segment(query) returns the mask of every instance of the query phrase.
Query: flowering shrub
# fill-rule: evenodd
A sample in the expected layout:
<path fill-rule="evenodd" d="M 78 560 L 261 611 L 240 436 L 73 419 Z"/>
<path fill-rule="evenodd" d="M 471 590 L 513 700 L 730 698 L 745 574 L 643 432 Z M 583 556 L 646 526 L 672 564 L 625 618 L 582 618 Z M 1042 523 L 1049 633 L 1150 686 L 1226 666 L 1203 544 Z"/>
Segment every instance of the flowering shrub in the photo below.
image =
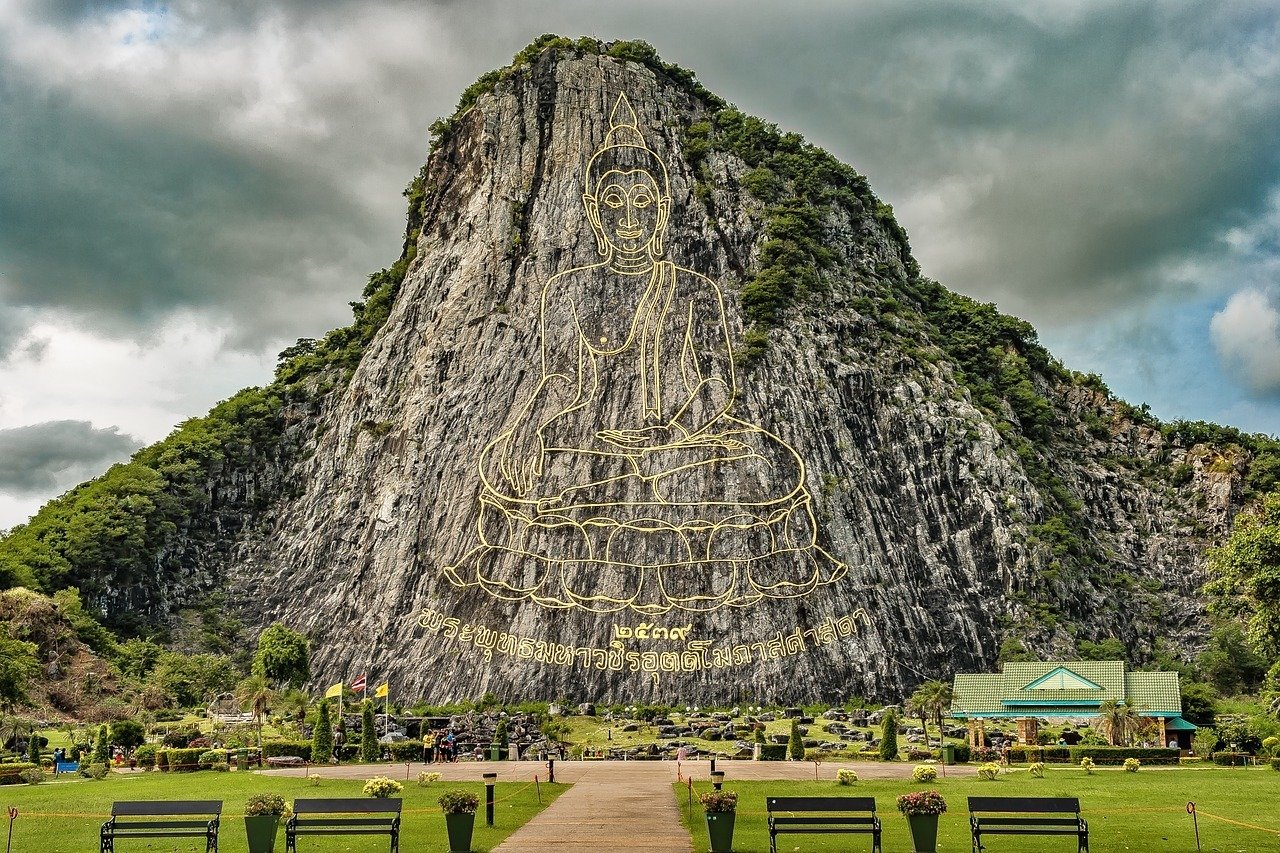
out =
<path fill-rule="evenodd" d="M 384 798 L 394 794 L 399 793 L 403 790 L 403 786 L 400 782 L 384 777 L 379 776 L 367 780 L 363 788 L 363 793 L 367 796 L 374 798 Z"/>
<path fill-rule="evenodd" d="M 994 748 L 988 747 L 979 747 L 971 751 L 971 760 L 987 762 L 995 761 L 998 757 L 998 753 Z"/>
<path fill-rule="evenodd" d="M 308 774 L 307 779 L 309 784 L 314 787 L 319 787 L 324 778 L 319 774 Z"/>
<path fill-rule="evenodd" d="M 251 795 L 245 803 L 245 816 L 263 816 L 267 815 L 278 816 L 284 815 L 287 807 L 284 799 L 281 795 L 273 793 L 262 793 Z"/>
<path fill-rule="evenodd" d="M 1126 759 L 1123 766 L 1126 772 L 1135 773 L 1140 769 L 1141 764 L 1138 758 L 1130 758 Z"/>
<path fill-rule="evenodd" d="M 44 771 L 40 768 L 30 767 L 20 771 L 19 776 L 27 785 L 36 785 L 45 781 L 45 776 Z"/>
<path fill-rule="evenodd" d="M 940 815 L 946 812 L 947 807 L 944 799 L 937 791 L 927 790 L 907 793 L 897 797 L 897 809 L 905 815 Z"/>
<path fill-rule="evenodd" d="M 1091 775 L 1095 766 L 1094 762 L 1091 758 L 1087 756 L 1081 759 L 1080 766 L 1087 774 Z"/>
<path fill-rule="evenodd" d="M 699 795 L 699 799 L 707 813 L 735 813 L 738 793 L 729 791 L 717 791 L 713 790 Z"/>
<path fill-rule="evenodd" d="M 913 781 L 926 783 L 935 781 L 938 775 L 936 769 L 930 766 L 924 765 L 917 765 L 912 772 Z"/>
<path fill-rule="evenodd" d="M 455 789 L 446 792 L 437 799 L 445 813 L 452 814 L 475 814 L 480 801 L 476 795 L 468 791 L 460 789 Z"/>
<path fill-rule="evenodd" d="M 989 762 L 984 764 L 978 769 L 977 774 L 978 778 L 985 781 L 995 781 L 999 773 L 999 765 L 993 762 Z"/>
<path fill-rule="evenodd" d="M 438 772 L 421 772 L 418 776 L 418 784 L 424 786 L 437 781 L 441 780 L 441 774 Z"/>
<path fill-rule="evenodd" d="M 858 781 L 858 776 L 854 770 L 842 768 L 837 770 L 837 780 L 839 785 L 850 785 Z"/>
<path fill-rule="evenodd" d="M 1034 762 L 1029 767 L 1030 776 L 1034 778 L 1044 778 L 1045 765 L 1044 762 Z"/>

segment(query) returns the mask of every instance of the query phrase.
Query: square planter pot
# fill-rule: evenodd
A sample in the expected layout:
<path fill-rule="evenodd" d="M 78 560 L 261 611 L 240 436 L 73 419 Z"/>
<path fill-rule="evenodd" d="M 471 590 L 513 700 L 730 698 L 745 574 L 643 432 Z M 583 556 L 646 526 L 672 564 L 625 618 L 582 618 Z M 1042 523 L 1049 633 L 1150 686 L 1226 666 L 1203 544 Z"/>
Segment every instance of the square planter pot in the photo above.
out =
<path fill-rule="evenodd" d="M 274 853 L 274 846 L 280 820 L 280 816 L 270 815 L 259 815 L 257 816 L 245 816 L 245 822 L 249 853 Z"/>
<path fill-rule="evenodd" d="M 475 817 L 475 813 L 446 813 L 445 817 L 450 853 L 470 853 Z"/>
<path fill-rule="evenodd" d="M 912 838 L 914 853 L 936 853 L 938 822 L 938 815 L 906 815 Z"/>
<path fill-rule="evenodd" d="M 732 841 L 736 814 L 732 812 L 710 812 L 705 814 L 710 842 L 710 853 L 732 853 Z"/>

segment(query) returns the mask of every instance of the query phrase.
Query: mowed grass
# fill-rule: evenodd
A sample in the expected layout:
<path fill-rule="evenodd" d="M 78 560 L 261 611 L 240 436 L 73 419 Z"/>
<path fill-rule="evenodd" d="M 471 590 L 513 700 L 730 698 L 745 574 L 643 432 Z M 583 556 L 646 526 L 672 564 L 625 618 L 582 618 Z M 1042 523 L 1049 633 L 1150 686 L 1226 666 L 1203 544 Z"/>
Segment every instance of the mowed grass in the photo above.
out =
<path fill-rule="evenodd" d="M 194 773 L 113 774 L 103 781 L 83 780 L 0 787 L 0 807 L 16 807 L 20 813 L 13 825 L 13 853 L 81 853 L 98 850 L 100 825 L 107 819 L 113 800 L 223 800 L 219 840 L 220 853 L 246 853 L 247 847 L 243 818 L 245 800 L 253 793 L 276 792 L 290 802 L 297 798 L 363 797 L 363 780 L 324 779 L 316 786 L 301 777 L 263 776 L 252 773 L 203 771 Z M 449 851 L 443 815 L 436 799 L 446 790 L 457 788 L 473 791 L 480 799 L 472 849 L 478 853 L 492 849 L 565 790 L 568 785 L 541 783 L 541 805 L 534 784 L 499 782 L 495 788 L 495 827 L 485 827 L 484 786 L 481 782 L 436 782 L 420 787 L 415 778 L 404 783 L 401 850 L 427 853 Z M 390 847 L 387 836 L 345 836 L 299 840 L 300 849 L 349 853 L 385 853 Z M 201 839 L 128 839 L 117 842 L 117 853 L 189 853 L 203 853 L 204 845 Z M 395 775 L 392 767 L 372 769 L 370 775 Z M 284 850 L 283 823 L 277 837 L 276 851 Z"/>
<path fill-rule="evenodd" d="M 732 764 L 725 764 L 729 777 L 724 788 L 739 793 L 734 853 L 764 853 L 769 850 L 765 796 L 875 796 L 883 828 L 883 845 L 886 853 L 913 849 L 905 818 L 896 810 L 896 797 L 905 792 L 930 788 L 941 791 L 949 806 L 939 823 L 939 851 L 962 853 L 971 849 L 966 797 L 971 796 L 1077 796 L 1090 830 L 1090 847 L 1093 852 L 1128 851 L 1142 853 L 1193 853 L 1197 850 L 1192 820 L 1185 810 L 1189 800 L 1197 803 L 1202 851 L 1222 853 L 1280 851 L 1280 774 L 1268 769 L 1143 769 L 1135 774 L 1112 768 L 1097 768 L 1091 776 L 1076 768 L 1047 768 L 1045 778 L 1033 780 L 1023 768 L 990 783 L 970 777 L 941 779 L 925 785 L 905 780 L 869 780 L 842 787 L 835 782 L 732 782 Z M 778 845 L 779 853 L 803 853 L 871 850 L 870 835 L 780 835 Z M 1073 837 L 983 836 L 988 853 L 1075 853 L 1076 843 Z M 705 819 L 696 794 L 711 789 L 708 782 L 695 780 L 693 806 L 688 805 L 688 788 L 678 783 L 674 790 L 698 853 L 709 850 Z"/>

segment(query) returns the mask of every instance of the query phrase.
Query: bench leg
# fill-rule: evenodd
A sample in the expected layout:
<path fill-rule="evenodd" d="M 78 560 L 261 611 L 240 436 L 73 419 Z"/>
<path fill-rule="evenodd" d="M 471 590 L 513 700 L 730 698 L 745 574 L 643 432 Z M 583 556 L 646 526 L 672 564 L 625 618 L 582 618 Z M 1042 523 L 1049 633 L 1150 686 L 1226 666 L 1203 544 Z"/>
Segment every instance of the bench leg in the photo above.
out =
<path fill-rule="evenodd" d="M 873 844 L 872 853 L 882 853 L 881 838 L 881 830 L 877 827 L 873 832 Z"/>
<path fill-rule="evenodd" d="M 286 853 L 296 853 L 296 834 L 286 828 Z"/>
<path fill-rule="evenodd" d="M 1078 837 L 1078 853 L 1089 853 L 1089 848 L 1088 833 L 1085 829 Z"/>
<path fill-rule="evenodd" d="M 107 830 L 102 830 L 100 838 L 100 853 L 113 853 L 114 849 L 113 842 L 113 837 Z"/>
<path fill-rule="evenodd" d="M 210 829 L 207 834 L 206 853 L 217 853 L 217 829 Z"/>
<path fill-rule="evenodd" d="M 771 828 L 770 835 L 770 853 L 777 853 L 776 842 L 776 834 Z"/>

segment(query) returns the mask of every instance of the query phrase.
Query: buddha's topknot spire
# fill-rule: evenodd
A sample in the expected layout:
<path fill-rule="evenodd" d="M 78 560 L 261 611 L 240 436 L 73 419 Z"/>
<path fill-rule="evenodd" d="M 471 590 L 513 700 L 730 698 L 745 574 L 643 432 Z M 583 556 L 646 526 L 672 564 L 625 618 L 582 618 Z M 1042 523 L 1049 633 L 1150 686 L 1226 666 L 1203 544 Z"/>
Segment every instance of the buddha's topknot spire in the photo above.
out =
<path fill-rule="evenodd" d="M 647 148 L 640 133 L 636 114 L 625 94 L 620 94 L 610 114 L 610 128 L 601 148 L 624 146 Z"/>

